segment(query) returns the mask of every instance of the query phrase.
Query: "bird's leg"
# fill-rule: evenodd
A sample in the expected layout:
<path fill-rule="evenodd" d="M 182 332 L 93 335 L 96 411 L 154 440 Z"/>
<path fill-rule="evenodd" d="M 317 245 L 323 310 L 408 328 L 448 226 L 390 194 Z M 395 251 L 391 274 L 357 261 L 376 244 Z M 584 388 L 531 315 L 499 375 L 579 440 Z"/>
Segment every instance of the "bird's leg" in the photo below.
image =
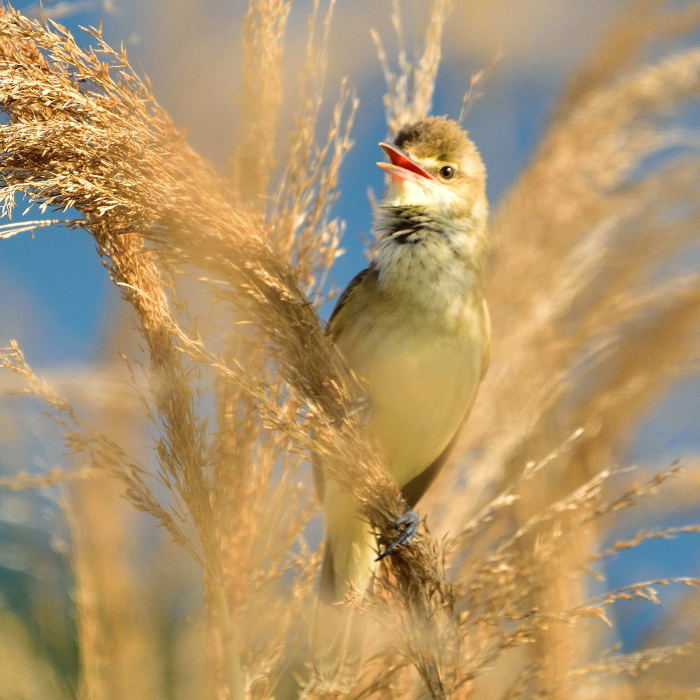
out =
<path fill-rule="evenodd" d="M 385 550 L 376 557 L 375 561 L 378 561 L 389 555 L 393 554 L 400 547 L 404 545 L 415 536 L 419 522 L 419 518 L 414 511 L 409 511 L 393 521 L 389 526 L 391 529 L 400 531 L 396 539 L 390 540 L 382 536 L 378 538 L 379 544 L 385 546 Z"/>

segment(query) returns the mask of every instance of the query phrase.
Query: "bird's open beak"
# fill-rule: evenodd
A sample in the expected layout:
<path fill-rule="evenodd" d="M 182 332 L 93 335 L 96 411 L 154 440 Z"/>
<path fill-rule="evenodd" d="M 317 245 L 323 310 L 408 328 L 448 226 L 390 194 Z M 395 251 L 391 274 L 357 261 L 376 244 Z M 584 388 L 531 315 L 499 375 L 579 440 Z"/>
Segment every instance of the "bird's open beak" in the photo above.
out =
<path fill-rule="evenodd" d="M 377 166 L 379 167 L 392 177 L 395 181 L 410 180 L 416 182 L 420 182 L 425 180 L 436 181 L 437 179 L 412 160 L 409 156 L 395 146 L 381 141 L 379 144 L 389 157 L 391 162 L 377 162 Z"/>

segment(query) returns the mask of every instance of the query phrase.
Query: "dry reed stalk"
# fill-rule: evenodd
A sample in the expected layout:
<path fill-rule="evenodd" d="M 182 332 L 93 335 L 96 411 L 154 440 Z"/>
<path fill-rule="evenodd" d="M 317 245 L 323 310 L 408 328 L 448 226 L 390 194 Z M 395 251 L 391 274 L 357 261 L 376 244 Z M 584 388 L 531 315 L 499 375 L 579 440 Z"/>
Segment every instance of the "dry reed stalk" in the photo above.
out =
<path fill-rule="evenodd" d="M 259 625 L 260 608 L 274 610 L 279 594 L 279 571 L 291 566 L 303 583 L 283 615 L 267 621 L 271 644 L 263 654 L 251 648 L 248 660 L 250 669 L 264 664 L 257 676 L 267 679 L 256 686 L 256 693 L 285 681 L 281 672 L 269 672 L 276 665 L 282 669 L 286 657 L 303 655 L 304 628 L 298 623 L 306 611 L 301 603 L 308 599 L 315 559 L 295 557 L 293 565 L 288 562 L 290 550 L 296 549 L 313 510 L 307 493 L 299 489 L 297 473 L 304 457 L 289 439 L 289 430 L 260 431 L 266 417 L 259 411 L 259 399 L 237 381 L 221 376 L 217 393 L 220 405 L 214 468 L 221 470 L 216 492 L 220 513 L 228 513 L 229 522 L 221 525 L 222 531 L 229 533 L 225 546 L 231 579 L 243 582 L 235 591 L 236 609 L 250 615 L 249 628 Z M 337 256 L 340 228 L 338 222 L 328 217 L 335 197 L 339 167 L 349 147 L 349 135 L 354 107 L 344 89 L 336 106 L 322 147 L 316 146 L 333 2 L 324 9 L 317 1 L 309 18 L 306 60 L 299 87 L 299 111 L 288 130 L 281 129 L 279 145 L 290 144 L 285 174 L 279 183 L 268 178 L 258 195 L 268 243 L 279 257 L 290 260 L 297 280 L 311 296 L 318 296 L 323 284 L 321 278 Z M 260 351 L 260 332 L 249 324 L 235 324 L 228 340 L 227 358 L 245 358 L 245 372 L 254 378 L 271 405 L 282 403 L 288 418 L 306 411 L 301 397 L 289 391 L 265 353 Z M 280 83 L 280 62 L 257 63 L 244 60 L 243 102 L 267 84 Z M 266 13 L 264 3 L 250 7 L 243 56 L 259 55 L 262 38 L 257 27 L 275 28 L 255 13 Z M 260 145 L 255 139 L 264 139 L 263 152 L 275 145 L 274 129 L 261 129 L 256 110 L 248 110 L 250 125 L 257 135 L 252 139 L 243 131 L 238 151 L 247 150 L 255 158 Z M 245 202 L 248 193 L 239 187 L 234 193 L 235 202 Z M 242 566 L 252 574 L 248 583 L 235 574 Z M 243 160 L 237 167 L 248 177 Z M 309 439 L 303 427 L 300 435 L 303 442 Z M 286 638 L 286 644 L 279 645 L 278 638 Z M 260 86 L 260 70 L 266 71 Z M 240 538 L 239 531 L 252 533 Z M 252 92 L 246 97 L 246 86 Z M 268 36 L 268 41 L 280 39 Z"/>
<path fill-rule="evenodd" d="M 631 28 L 622 22 L 606 41 L 609 51 L 619 48 L 619 58 L 609 57 L 575 79 L 536 156 L 497 214 L 494 230 L 496 256 L 489 281 L 496 342 L 492 370 L 470 423 L 468 446 L 482 451 L 470 465 L 476 484 L 491 485 L 494 466 L 505 468 L 497 492 L 515 499 L 504 515 L 527 522 L 617 459 L 644 411 L 675 379 L 692 370 L 699 310 L 696 277 L 650 284 L 664 260 L 670 260 L 696 237 L 698 213 L 693 192 L 697 178 L 697 161 L 674 163 L 631 184 L 628 177 L 645 157 L 667 145 L 672 136 L 658 129 L 656 120 L 696 96 L 700 78 L 698 52 L 691 49 L 656 65 L 621 73 L 646 40 L 697 26 L 697 14 L 689 10 L 682 17 L 668 17 L 652 31 L 654 11 L 642 15 L 639 3 L 633 7 L 637 21 Z M 532 576 L 533 595 L 522 600 L 523 604 L 569 611 L 586 596 L 586 580 L 576 573 L 597 543 L 596 527 L 584 534 L 579 516 L 572 522 L 565 517 L 524 545 L 525 552 L 541 549 L 546 554 L 530 564 L 521 560 L 512 570 Z M 542 691 L 557 697 L 576 659 L 589 653 L 600 643 L 590 636 L 588 652 L 573 645 L 586 637 L 554 626 L 538 636 L 537 667 L 548 671 L 538 682 Z M 581 438 L 523 490 L 517 480 L 527 462 L 553 449 L 581 427 Z M 685 204 L 687 216 L 670 224 L 667 213 L 675 202 Z M 576 507 L 594 514 L 598 497 L 594 492 Z M 550 548 L 557 540 L 568 545 L 563 553 Z M 459 567 L 468 572 L 475 559 L 468 557 Z M 449 509 L 451 519 L 460 517 L 456 509 Z M 520 578 L 520 595 L 528 588 Z M 516 295 L 511 280 L 519 280 Z M 644 24 L 645 34 L 634 33 Z"/>
<path fill-rule="evenodd" d="M 162 623 L 148 594 L 147 585 L 134 569 L 134 561 L 152 554 L 145 552 L 143 538 L 132 537 L 137 528 L 136 513 L 124 497 L 122 485 L 111 476 L 93 468 L 88 471 L 95 478 L 64 489 L 63 506 L 70 527 L 71 557 L 75 581 L 73 594 L 76 605 L 76 622 L 81 668 L 79 695 L 85 698 L 120 697 L 160 697 L 164 696 L 166 663 L 159 651 L 158 626 Z M 80 404 L 87 404 L 97 430 L 108 435 L 120 445 L 135 446 L 139 444 L 144 422 L 139 410 L 140 404 L 134 397 L 133 375 L 113 356 L 131 350 L 125 341 L 132 318 L 123 316 L 110 327 L 103 346 L 102 388 L 98 389 L 99 378 L 94 377 L 90 384 L 97 390 L 92 394 L 79 392 Z M 113 400 L 104 401 L 106 391 L 112 392 Z M 148 461 L 140 449 L 139 462 Z"/>
<path fill-rule="evenodd" d="M 20 192 L 45 206 L 78 208 L 96 239 L 112 277 L 135 308 L 149 351 L 157 419 L 165 436 L 159 445 L 160 478 L 174 497 L 171 516 L 159 506 L 145 481 L 132 480 L 128 494 L 139 506 L 154 513 L 183 544 L 188 539 L 175 522 L 191 522 L 195 538 L 187 547 L 205 566 L 225 659 L 218 666 L 232 674 L 225 685 L 235 697 L 244 692 L 225 586 L 216 514 L 212 513 L 202 424 L 196 417 L 187 371 L 173 341 L 175 336 L 195 359 L 211 359 L 198 342 L 182 334 L 170 311 L 159 267 L 133 231 L 141 231 L 173 259 L 195 263 L 229 283 L 220 294 L 240 311 L 249 312 L 287 380 L 303 397 L 316 431 L 313 446 L 317 452 L 340 453 L 350 468 L 339 478 L 356 491 L 375 522 L 385 526 L 401 508 L 395 486 L 387 479 L 355 427 L 343 419 L 351 396 L 342 388 L 348 374 L 322 334 L 315 316 L 298 290 L 293 273 L 268 250 L 258 223 L 229 207 L 221 182 L 206 164 L 184 145 L 143 84 L 129 70 L 125 55 L 113 53 L 95 31 L 98 50 L 116 63 L 114 79 L 97 54 L 81 51 L 64 29 L 55 24 L 51 32 L 7 9 L 1 21 L 5 43 L 3 102 L 12 120 L 4 130 L 5 144 L 14 154 L 4 163 L 6 212 L 11 210 L 13 196 Z M 288 426 L 295 420 L 275 397 L 264 399 L 267 388 L 253 385 L 236 364 L 215 363 L 221 376 L 232 378 L 260 401 L 266 421 Z M 415 563 L 399 572 L 398 581 L 435 576 L 429 551 L 416 546 L 409 556 Z M 292 432 L 302 450 L 309 446 L 306 429 Z M 331 157 L 331 171 L 346 146 Z M 86 142 L 102 142 L 97 154 Z"/>
<path fill-rule="evenodd" d="M 335 477 L 354 493 L 379 531 L 401 508 L 400 500 L 354 420 L 354 380 L 326 340 L 304 292 L 316 299 L 338 250 L 341 225 L 330 216 L 356 102 L 345 86 L 330 121 L 325 146 L 315 147 L 331 14 L 314 3 L 298 116 L 287 139 L 291 145 L 288 170 L 277 188 L 264 168 L 249 183 L 222 178 L 187 146 L 125 59 L 92 33 L 98 54 L 83 51 L 61 27 L 45 28 L 6 8 L 0 17 L 0 100 L 11 120 L 0 132 L 5 214 L 18 192 L 45 208 L 77 208 L 96 240 L 111 275 L 135 310 L 148 352 L 153 416 L 160 430 L 159 477 L 168 489 L 166 500 L 149 483 L 148 471 L 34 376 L 16 346 L 3 359 L 58 416 L 71 447 L 124 481 L 135 504 L 155 516 L 202 566 L 216 646 L 213 692 L 234 697 L 300 692 L 291 677 L 305 677 L 303 631 L 317 560 L 308 550 L 304 529 L 313 507 L 297 472 L 308 453 L 332 455 L 348 469 Z M 382 572 L 373 598 L 356 604 L 387 631 L 375 640 L 372 657 L 351 696 L 566 697 L 585 678 L 604 693 L 607 675 L 642 673 L 667 690 L 661 669 L 684 658 L 692 646 L 658 643 L 633 655 L 605 654 L 596 622 L 611 621 L 609 610 L 619 599 L 655 599 L 658 584 L 697 585 L 687 577 L 634 584 L 598 596 L 585 579 L 591 566 L 650 539 L 697 532 L 697 527 L 646 529 L 598 552 L 598 529 L 609 533 L 625 512 L 647 498 L 667 509 L 675 466 L 638 486 L 617 465 L 632 428 L 670 382 L 695 370 L 694 338 L 700 307 L 695 276 L 672 280 L 658 268 L 695 241 L 697 160 L 670 164 L 629 182 L 639 163 L 680 137 L 660 130 L 658 119 L 691 99 L 700 84 L 698 51 L 688 51 L 647 68 L 635 67 L 647 42 L 695 27 L 694 11 L 667 17 L 658 1 L 633 3 L 635 23 L 621 22 L 605 41 L 605 62 L 590 63 L 574 81 L 535 158 L 500 210 L 494 226 L 496 249 L 489 293 L 497 340 L 491 372 L 468 430 L 464 447 L 472 447 L 470 501 L 453 496 L 466 488 L 460 470 L 434 490 L 432 499 L 443 506 L 438 529 L 458 533 L 437 543 L 423 534 Z M 262 131 L 252 120 L 243 123 L 240 149 L 270 134 L 277 122 L 280 51 L 258 44 L 283 37 L 287 2 L 253 2 L 247 18 L 242 102 L 269 105 Z M 449 3 L 438 0 L 431 6 L 422 55 L 414 64 L 401 47 L 396 74 L 380 48 L 389 90 L 385 103 L 391 127 L 429 111 Z M 192 263 L 207 276 L 197 281 L 217 310 L 214 322 L 235 327 L 231 335 L 199 334 L 170 278 Z M 198 394 L 213 389 L 217 398 L 214 431 L 208 430 Z M 260 161 L 272 167 L 275 140 L 265 139 Z M 628 679 L 613 686 L 616 698 L 641 687 Z M 257 69 L 266 71 L 259 96 L 250 92 Z M 320 695 L 311 682 L 300 691 L 305 698 Z M 394 25 L 401 39 L 401 18 L 394 4 Z"/>
<path fill-rule="evenodd" d="M 338 196 L 338 180 L 341 166 L 352 145 L 350 135 L 358 103 L 353 91 L 343 82 L 325 135 L 319 138 L 317 133 L 323 104 L 322 98 L 329 58 L 329 41 L 335 1 L 329 0 L 324 12 L 319 0 L 314 0 L 308 21 L 304 63 L 299 79 L 296 111 L 287 137 L 288 153 L 283 176 L 274 193 L 268 213 L 269 237 L 273 249 L 285 259 L 290 260 L 301 287 L 316 304 L 325 290 L 328 272 L 340 253 L 341 222 L 330 215 Z"/>
<path fill-rule="evenodd" d="M 405 39 L 402 25 L 401 8 L 398 0 L 393 0 L 391 17 L 393 28 L 399 43 L 396 72 L 392 67 L 380 35 L 375 29 L 371 31 L 388 90 L 384 100 L 389 135 L 396 134 L 403 125 L 412 123 L 431 112 L 433 95 L 442 49 L 442 35 L 446 21 L 452 10 L 452 0 L 435 0 L 430 6 L 424 37 L 423 52 L 415 61 L 409 58 L 404 45 Z"/>
<path fill-rule="evenodd" d="M 245 122 L 238 127 L 239 136 L 230 162 L 235 190 L 242 205 L 254 211 L 264 210 L 271 177 L 274 171 L 274 150 L 278 118 L 282 100 L 281 64 L 284 45 L 283 41 L 291 5 L 288 0 L 254 0 L 249 4 L 244 24 L 243 60 L 241 65 L 242 85 L 238 101 L 238 113 Z"/>

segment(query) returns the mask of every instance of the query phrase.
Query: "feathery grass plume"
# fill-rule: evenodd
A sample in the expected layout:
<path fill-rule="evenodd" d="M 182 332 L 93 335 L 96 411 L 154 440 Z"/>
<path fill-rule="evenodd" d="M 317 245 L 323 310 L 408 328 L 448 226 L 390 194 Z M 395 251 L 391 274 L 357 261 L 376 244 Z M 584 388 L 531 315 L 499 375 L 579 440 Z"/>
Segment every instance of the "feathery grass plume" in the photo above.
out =
<path fill-rule="evenodd" d="M 317 135 L 323 102 L 322 97 L 328 65 L 329 40 L 335 2 L 329 1 L 324 14 L 319 0 L 314 0 L 308 22 L 304 64 L 299 79 L 296 111 L 287 138 L 289 145 L 284 174 L 272 198 L 268 219 L 272 247 L 285 259 L 290 260 L 301 287 L 314 303 L 318 303 L 326 285 L 328 272 L 339 255 L 342 223 L 330 216 L 338 195 L 338 181 L 341 164 L 352 146 L 350 134 L 359 102 L 345 81 L 341 83 L 339 96 L 324 138 L 318 139 Z"/>
<path fill-rule="evenodd" d="M 93 478 L 70 484 L 62 489 L 60 504 L 69 527 L 70 557 L 74 580 L 73 595 L 81 670 L 78 694 L 87 697 L 132 696 L 141 697 L 161 697 L 165 695 L 167 661 L 161 651 L 160 630 L 164 622 L 162 614 L 163 606 L 149 581 L 142 580 L 133 562 L 154 556 L 148 541 L 133 536 L 143 518 L 122 498 L 120 481 L 94 468 L 90 472 Z M 109 435 L 117 443 L 127 448 L 140 463 L 148 462 L 148 451 L 143 444 L 143 433 L 146 420 L 142 412 L 145 377 L 129 369 L 117 353 L 133 354 L 128 338 L 132 318 L 121 312 L 109 326 L 101 352 L 104 361 L 92 373 L 98 375 L 86 380 L 86 390 L 76 391 L 72 386 L 71 401 L 79 403 L 90 418 L 95 430 Z M 158 552 L 154 568 L 158 569 L 163 553 Z M 196 580 L 190 583 L 196 589 Z"/>
<path fill-rule="evenodd" d="M 235 191 L 244 206 L 254 211 L 265 209 L 265 196 L 269 190 L 270 179 L 274 171 L 274 154 L 275 136 L 282 98 L 281 64 L 284 46 L 283 41 L 291 5 L 288 0 L 253 0 L 249 4 L 245 19 L 241 70 L 242 82 L 237 113 L 243 122 L 238 129 L 240 135 L 230 161 Z"/>
<path fill-rule="evenodd" d="M 108 68 L 94 54 L 81 52 L 60 27 L 55 27 L 57 33 L 51 33 L 9 11 L 3 19 L 15 29 L 15 42 L 8 50 L 22 51 L 25 41 L 41 36 L 40 45 L 61 68 L 50 77 L 55 100 L 48 98 L 47 93 L 27 111 L 12 97 L 6 97 L 12 124 L 5 130 L 25 133 L 39 111 L 41 117 L 37 137 L 49 136 L 42 129 L 56 129 L 67 138 L 54 141 L 68 147 L 68 131 L 75 138 L 76 153 L 60 152 L 46 159 L 46 153 L 26 155 L 18 160 L 27 169 L 34 159 L 43 162 L 42 186 L 51 188 L 66 207 L 75 206 L 85 214 L 112 276 L 135 307 L 150 354 L 155 407 L 163 432 L 158 448 L 160 465 L 159 478 L 174 497 L 175 520 L 159 504 L 144 480 L 131 479 L 128 493 L 137 505 L 160 518 L 179 542 L 184 543 L 204 565 L 207 586 L 217 618 L 215 622 L 224 659 L 218 666 L 230 675 L 227 684 L 234 695 L 241 696 L 243 685 L 227 599 L 228 593 L 223 591 L 223 569 L 214 518 L 211 511 L 203 422 L 196 415 L 188 368 L 183 365 L 183 356 L 175 350 L 169 326 L 172 322 L 160 272 L 151 254 L 143 251 L 141 241 L 123 230 L 130 225 L 122 208 L 128 199 L 106 204 L 100 198 L 106 192 L 95 192 L 89 181 L 91 174 L 100 182 L 105 174 L 91 171 L 86 179 L 73 169 L 77 161 L 93 158 L 94 153 L 83 148 L 83 139 L 105 137 L 106 152 L 110 151 L 110 136 L 130 145 L 136 162 L 142 162 L 144 142 L 139 142 L 137 127 L 132 134 L 127 133 L 137 122 L 129 119 L 128 114 L 138 103 L 142 108 L 141 118 L 149 112 L 147 87 L 140 82 L 136 91 L 130 92 L 127 75 L 119 85 L 111 81 Z M 96 109 L 92 120 L 89 114 L 89 101 L 81 91 L 81 81 L 92 80 Z M 25 74 L 26 84 L 41 90 L 42 73 L 47 65 L 39 55 L 34 82 Z M 192 521 L 194 538 L 189 540 L 175 524 L 176 520 Z M 51 183 L 47 184 L 46 174 L 54 164 L 60 164 Z M 142 121 L 141 136 L 148 141 L 151 124 Z M 129 188 L 128 179 L 112 172 L 115 182 Z M 104 165 L 119 168 L 119 162 L 108 157 Z M 71 74 L 70 67 L 78 68 L 78 75 Z M 136 221 L 133 228 L 138 229 L 144 222 Z M 162 144 L 166 149 L 170 146 L 165 139 Z"/>
<path fill-rule="evenodd" d="M 497 492 L 517 499 L 503 513 L 527 525 L 589 485 L 621 456 L 631 433 L 646 411 L 679 377 L 695 371 L 699 313 L 697 275 L 671 279 L 663 267 L 694 243 L 699 216 L 695 191 L 698 173 L 698 159 L 688 154 L 647 171 L 639 167 L 652 154 L 683 143 L 683 135 L 659 128 L 660 120 L 694 99 L 700 86 L 700 56 L 694 48 L 643 68 L 633 62 L 646 41 L 662 40 L 667 32 L 698 25 L 690 10 L 681 19 L 666 10 L 656 32 L 659 3 L 633 3 L 634 26 L 621 22 L 605 46 L 620 46 L 620 59 L 585 66 L 544 137 L 537 153 L 496 214 L 493 228 L 495 256 L 487 284 L 496 340 L 490 373 L 469 427 L 465 448 L 477 450 L 470 466 L 471 483 L 493 489 L 493 467 L 503 468 Z M 579 510 L 596 512 L 599 488 L 574 501 L 576 518 L 556 517 L 546 529 L 538 528 L 521 543 L 527 558 L 541 550 L 535 561 L 502 562 L 507 581 L 517 571 L 520 606 L 573 610 L 586 593 L 586 580 L 577 571 L 597 542 L 596 527 L 582 526 Z M 593 632 L 572 632 L 555 624 L 532 638 L 538 642 L 520 663 L 534 663 L 543 670 L 538 683 L 541 691 L 554 693 L 581 655 L 591 654 L 599 644 Z M 519 485 L 519 475 L 529 462 L 561 445 L 567 435 L 580 430 L 580 438 L 536 478 Z M 471 581 L 484 544 L 457 565 Z M 449 522 L 469 514 L 469 509 L 448 508 Z M 492 528 L 498 538 L 506 526 L 502 518 Z M 558 540 L 567 545 L 558 553 L 550 548 Z M 450 483 L 434 498 L 443 500 Z M 529 578 L 532 592 L 524 596 Z"/>
<path fill-rule="evenodd" d="M 350 130 L 357 102 L 347 83 L 325 127 L 320 92 L 331 55 L 328 42 L 333 4 L 313 3 L 296 116 L 289 130 L 280 117 L 281 46 L 290 6 L 284 0 L 254 0 L 245 19 L 239 129 L 229 177 L 221 176 L 189 147 L 122 53 L 114 51 L 93 31 L 93 49 L 81 49 L 65 28 L 30 21 L 6 6 L 0 13 L 0 102 L 10 121 L 0 128 L 3 214 L 10 215 L 17 195 L 47 210 L 78 210 L 70 225 L 85 228 L 134 315 L 145 352 L 146 402 L 157 431 L 156 466 L 143 462 L 144 434 L 118 441 L 103 423 L 73 406 L 32 372 L 16 344 L 2 352 L 2 367 L 17 374 L 63 428 L 80 475 L 98 470 L 117 476 L 133 504 L 154 516 L 201 568 L 208 638 L 199 620 L 163 652 L 163 668 L 201 667 L 178 690 L 188 697 L 317 697 L 303 642 L 318 560 L 305 538 L 315 508 L 300 468 L 310 454 L 336 455 L 347 470 L 333 476 L 353 492 L 378 531 L 402 509 L 398 493 L 362 437 L 354 380 L 322 332 L 314 310 L 339 249 L 342 227 L 332 216 L 340 166 L 351 145 Z M 698 609 L 695 578 L 656 576 L 609 591 L 604 579 L 606 562 L 648 541 L 696 534 L 698 525 L 665 525 L 663 516 L 697 506 L 698 463 L 632 470 L 620 465 L 634 429 L 674 381 L 697 371 L 698 284 L 696 274 L 676 275 L 673 262 L 698 241 L 697 157 L 687 152 L 651 168 L 648 158 L 685 145 L 689 134 L 664 125 L 697 94 L 700 78 L 698 51 L 687 50 L 644 67 L 641 61 L 651 43 L 676 38 L 698 26 L 696 10 L 673 13 L 659 0 L 637 0 L 603 40 L 602 48 L 575 76 L 532 162 L 504 201 L 494 222 L 495 255 L 488 280 L 496 339 L 491 370 L 462 442 L 470 473 L 455 469 L 434 486 L 427 508 L 439 540 L 422 534 L 392 562 L 386 562 L 371 598 L 351 601 L 378 624 L 367 662 L 351 697 L 568 697 L 583 685 L 604 697 L 673 696 L 700 682 L 690 662 L 700 640 L 698 624 L 680 639 L 678 622 Z M 440 54 L 440 37 L 451 3 L 438 0 L 429 7 L 422 54 L 413 63 L 404 47 L 398 3 L 394 4 L 394 25 L 399 35 L 398 73 L 379 49 L 389 89 L 385 102 L 390 130 L 430 111 Z M 87 696 L 106 697 L 115 689 L 103 668 L 124 661 L 128 634 L 109 636 L 97 596 L 96 568 L 105 562 L 86 548 L 76 550 L 82 675 L 79 685 Z M 657 602 L 659 586 L 690 587 L 690 593 L 637 651 L 619 653 L 614 605 Z M 45 661 L 29 647 L 20 664 L 36 664 L 43 687 L 53 687 Z M 291 145 L 283 174 L 275 173 L 275 131 Z M 206 320 L 192 322 L 199 300 L 207 295 Z M 1 230 L 1 238 L 37 225 L 19 222 Z M 260 147 L 260 161 L 245 165 L 250 143 Z M 104 610 L 117 610 L 118 597 L 105 589 Z M 94 521 L 69 511 L 75 530 Z M 46 485 L 63 475 L 50 473 L 31 482 Z M 153 679 L 152 687 L 176 692 L 166 681 Z M 0 485 L 27 487 L 21 475 Z"/>
<path fill-rule="evenodd" d="M 424 33 L 422 54 L 414 61 L 410 59 L 406 50 L 401 11 L 399 0 L 393 0 L 391 17 L 392 23 L 399 45 L 397 58 L 398 70 L 393 70 L 380 35 L 375 29 L 371 31 L 388 90 L 384 100 L 389 134 L 394 135 L 403 125 L 413 123 L 431 112 L 433 95 L 442 49 L 442 35 L 446 21 L 452 10 L 452 0 L 436 0 L 431 3 L 426 28 Z"/>
<path fill-rule="evenodd" d="M 224 543 L 231 543 L 219 528 L 203 419 L 197 416 L 191 372 L 180 349 L 197 361 L 205 360 L 219 375 L 243 387 L 255 400 L 266 424 L 285 427 L 297 450 L 309 450 L 309 431 L 288 408 L 302 405 L 299 399 L 286 404 L 280 401 L 292 388 L 306 405 L 307 420 L 314 428 L 313 450 L 343 456 L 338 462 L 349 466 L 337 479 L 353 489 L 381 530 L 401 510 L 399 494 L 348 419 L 350 395 L 344 387 L 350 378 L 338 356 L 325 339 L 314 314 L 298 288 L 294 273 L 268 249 L 260 223 L 229 206 L 224 182 L 187 147 L 151 96 L 147 85 L 130 71 L 125 54 L 112 52 L 95 29 L 91 32 L 97 48 L 83 52 L 64 28 L 54 24 L 51 31 L 7 8 L 1 18 L 4 58 L 0 67 L 1 99 L 11 120 L 1 135 L 8 156 L 3 163 L 5 212 L 10 213 L 15 194 L 22 193 L 45 208 L 76 208 L 85 219 L 73 225 L 86 227 L 94 236 L 112 277 L 135 309 L 149 353 L 157 421 L 164 435 L 158 444 L 159 478 L 175 501 L 170 509 L 161 507 L 145 480 L 131 482 L 128 494 L 143 509 L 155 513 L 202 564 L 221 649 L 217 668 L 223 685 L 236 697 L 243 692 L 240 634 L 233 626 L 231 608 L 245 598 L 235 580 L 226 577 Z M 269 386 L 246 376 L 238 362 L 217 357 L 181 330 L 168 305 L 169 286 L 163 280 L 174 261 L 195 263 L 224 283 L 217 294 L 252 319 L 289 387 Z M 146 235 L 170 260 L 164 269 L 135 232 Z M 174 523 L 184 521 L 193 527 L 189 540 Z M 331 155 L 331 171 L 336 170 L 345 145 Z M 262 657 L 251 648 L 245 648 L 247 660 Z M 415 567 L 405 567 L 402 576 L 414 578 Z M 335 127 L 344 145 L 344 128 Z M 410 556 L 420 558 L 419 545 Z M 234 505 L 238 506 L 242 493 L 237 492 Z"/>
<path fill-rule="evenodd" d="M 8 478 L 4 478 L 0 479 L 0 488 L 7 489 L 11 491 L 17 491 L 40 488 L 66 482 L 87 479 L 95 476 L 95 470 L 91 467 L 84 467 L 81 469 L 76 469 L 69 471 L 58 468 L 54 468 L 42 475 L 36 475 L 20 472 Z"/>

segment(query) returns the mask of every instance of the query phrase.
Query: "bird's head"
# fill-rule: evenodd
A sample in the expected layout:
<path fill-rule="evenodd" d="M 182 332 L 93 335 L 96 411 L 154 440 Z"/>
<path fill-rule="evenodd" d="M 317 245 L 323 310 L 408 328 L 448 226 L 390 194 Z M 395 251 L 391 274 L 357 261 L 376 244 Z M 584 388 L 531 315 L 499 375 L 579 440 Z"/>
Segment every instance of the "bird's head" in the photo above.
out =
<path fill-rule="evenodd" d="M 488 211 L 485 189 L 485 167 L 476 147 L 467 134 L 457 123 L 444 117 L 429 117 L 402 128 L 397 135 L 393 144 L 379 143 L 391 161 L 376 163 L 390 176 L 384 205 L 391 207 L 416 207 L 424 210 L 426 214 L 455 219 L 471 220 L 472 224 L 478 226 L 485 223 Z"/>

